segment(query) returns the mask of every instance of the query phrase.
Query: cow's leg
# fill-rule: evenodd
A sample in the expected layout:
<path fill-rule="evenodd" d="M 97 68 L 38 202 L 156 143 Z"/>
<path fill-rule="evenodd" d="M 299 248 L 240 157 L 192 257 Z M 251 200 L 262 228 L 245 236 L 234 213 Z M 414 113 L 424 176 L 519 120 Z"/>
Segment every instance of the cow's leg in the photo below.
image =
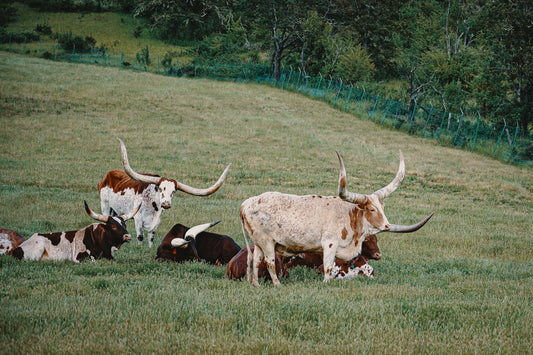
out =
<path fill-rule="evenodd" d="M 153 245 L 155 234 L 155 230 L 153 230 L 148 232 L 148 246 L 150 247 L 154 246 Z"/>
<path fill-rule="evenodd" d="M 336 247 L 337 246 L 332 243 L 325 243 L 325 245 L 323 245 L 323 255 L 324 277 L 324 282 L 328 282 L 331 278 L 331 273 L 333 269 L 335 262 Z"/>
<path fill-rule="evenodd" d="M 253 252 L 250 247 L 248 250 L 247 257 L 247 262 L 246 277 L 248 282 L 252 282 L 253 263 L 253 256 L 254 252 Z"/>
<path fill-rule="evenodd" d="M 269 243 L 266 245 L 264 245 L 263 251 L 264 255 L 264 259 L 269 273 L 272 281 L 275 286 L 279 286 L 281 285 L 277 276 L 276 270 L 275 259 L 275 246 L 273 243 Z"/>
<path fill-rule="evenodd" d="M 259 266 L 262 260 L 263 260 L 264 254 L 261 248 L 257 245 L 255 245 L 253 256 L 253 261 L 252 276 L 251 281 L 254 287 L 259 287 L 258 276 Z"/>
<path fill-rule="evenodd" d="M 135 228 L 137 236 L 138 244 L 142 244 L 143 238 L 144 240 L 143 223 L 142 218 L 136 218 L 136 216 L 134 216 Z"/>

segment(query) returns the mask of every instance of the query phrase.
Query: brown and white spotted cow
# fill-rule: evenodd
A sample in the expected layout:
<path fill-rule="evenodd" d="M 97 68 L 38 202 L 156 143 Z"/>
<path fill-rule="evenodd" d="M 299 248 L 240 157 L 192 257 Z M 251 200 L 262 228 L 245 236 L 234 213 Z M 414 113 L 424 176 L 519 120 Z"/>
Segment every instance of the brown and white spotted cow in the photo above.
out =
<path fill-rule="evenodd" d="M 131 235 L 127 232 L 125 221 L 133 217 L 139 209 L 140 205 L 130 214 L 116 217 L 98 214 L 92 211 L 84 200 L 86 213 L 92 218 L 101 222 L 90 225 L 80 230 L 42 234 L 36 233 L 17 247 L 12 254 L 15 258 L 30 260 L 70 260 L 79 263 L 88 257 L 92 260 L 102 258 L 113 259 L 115 251 L 119 249 L 123 243 L 131 241 Z"/>
<path fill-rule="evenodd" d="M 11 255 L 14 249 L 15 249 L 26 240 L 25 238 L 13 230 L 4 228 L 0 228 L 0 255 L 4 254 Z"/>
<path fill-rule="evenodd" d="M 249 252 L 247 276 L 254 286 L 258 286 L 258 266 L 264 257 L 274 285 L 280 285 L 275 270 L 275 252 L 288 256 L 304 252 L 323 253 L 324 283 L 330 280 L 336 258 L 347 261 L 352 259 L 360 253 L 363 241 L 367 236 L 383 232 L 412 232 L 418 230 L 431 218 L 432 214 L 416 224 L 409 226 L 394 225 L 389 223 L 384 213 L 382 200 L 398 188 L 405 174 L 405 163 L 400 150 L 400 165 L 394 180 L 387 186 L 369 195 L 350 192 L 346 189 L 346 172 L 341 155 L 337 152 L 340 165 L 338 196 L 328 196 L 312 195 L 300 196 L 275 192 L 266 192 L 261 195 L 249 198 L 242 203 L 240 213 L 243 232 L 246 243 L 248 246 L 247 233 L 256 245 L 252 258 Z"/>
<path fill-rule="evenodd" d="M 226 274 L 230 279 L 237 280 L 244 278 L 246 276 L 247 268 L 248 250 L 247 248 L 243 248 L 231 259 L 227 265 L 226 270 Z M 276 273 L 278 278 L 287 277 L 290 275 L 288 273 L 280 255 L 276 253 Z M 267 270 L 266 264 L 263 260 L 259 266 L 258 276 L 266 279 L 270 279 L 270 276 Z M 251 244 L 250 247 L 252 254 L 256 245 Z"/>
<path fill-rule="evenodd" d="M 374 278 L 374 274 L 373 267 L 367 263 L 366 258 L 360 255 L 349 261 L 343 261 L 336 258 L 335 263 L 330 275 L 332 279 L 341 279 L 346 280 L 354 278 L 358 276 L 364 276 Z M 319 272 L 324 272 L 324 265 L 320 265 L 318 269 Z"/>
<path fill-rule="evenodd" d="M 200 189 L 189 186 L 173 179 L 168 179 L 157 175 L 136 173 L 129 165 L 127 151 L 123 141 L 119 139 L 124 170 L 110 170 L 98 184 L 102 213 L 109 215 L 117 215 L 130 213 L 142 201 L 142 206 L 139 212 L 134 216 L 136 233 L 139 245 L 144 238 L 144 231 L 148 232 L 148 244 L 151 248 L 153 243 L 155 232 L 161 221 L 163 210 L 171 208 L 171 203 L 174 192 L 178 190 L 197 196 L 205 196 L 215 193 L 222 185 L 232 164 L 229 164 L 215 184 L 205 189 Z"/>

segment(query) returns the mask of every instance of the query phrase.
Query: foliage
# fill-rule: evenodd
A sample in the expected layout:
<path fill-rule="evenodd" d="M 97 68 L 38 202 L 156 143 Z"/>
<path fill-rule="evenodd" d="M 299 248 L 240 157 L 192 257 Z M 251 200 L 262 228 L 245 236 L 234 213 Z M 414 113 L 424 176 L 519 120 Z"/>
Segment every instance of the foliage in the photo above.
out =
<path fill-rule="evenodd" d="M 138 17 L 149 19 L 152 28 L 159 38 L 170 43 L 176 43 L 181 40 L 199 39 L 209 35 L 220 31 L 221 27 L 215 7 L 210 6 L 207 1 L 198 0 L 184 1 L 160 0 L 139 0 L 134 15 Z"/>
<path fill-rule="evenodd" d="M 375 66 L 366 50 L 359 44 L 344 51 L 344 53 L 340 56 L 338 64 L 335 70 L 335 74 L 347 82 L 355 83 L 359 82 L 372 81 L 375 71 Z"/>
<path fill-rule="evenodd" d="M 13 1 L 14 0 L 10 0 L 6 1 L 2 1 L 2 3 L 0 3 L 0 27 L 3 27 L 15 20 L 17 12 L 17 9 L 12 5 Z"/>
<path fill-rule="evenodd" d="M 36 32 L 42 35 L 52 35 L 52 28 L 50 25 L 46 24 L 37 24 L 34 30 Z"/>
<path fill-rule="evenodd" d="M 64 49 L 70 51 L 74 51 L 82 53 L 87 52 L 96 45 L 96 41 L 93 37 L 89 36 L 84 37 L 77 35 L 73 35 L 71 30 L 64 33 L 53 33 L 52 38 L 56 39 L 60 46 Z"/>
<path fill-rule="evenodd" d="M 39 41 L 39 34 L 34 31 L 27 31 L 9 32 L 4 28 L 0 26 L 0 43 L 23 43 L 34 42 Z"/>
<path fill-rule="evenodd" d="M 146 47 L 142 48 L 140 52 L 137 52 L 136 56 L 137 62 L 145 68 L 151 64 L 149 49 L 147 45 Z"/>

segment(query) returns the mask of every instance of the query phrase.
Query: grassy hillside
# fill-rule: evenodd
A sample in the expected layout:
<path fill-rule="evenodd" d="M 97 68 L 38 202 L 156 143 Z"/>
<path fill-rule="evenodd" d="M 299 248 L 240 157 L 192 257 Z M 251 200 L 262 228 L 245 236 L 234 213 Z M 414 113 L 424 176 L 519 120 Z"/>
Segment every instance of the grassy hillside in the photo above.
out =
<path fill-rule="evenodd" d="M 109 12 L 80 14 L 74 13 L 39 12 L 23 4 L 17 3 L 15 5 L 18 11 L 16 20 L 8 25 L 7 30 L 11 32 L 26 31 L 33 31 L 37 25 L 49 25 L 53 33 L 64 34 L 70 32 L 75 36 L 85 37 L 90 36 L 96 40 L 96 48 L 106 47 L 109 53 L 123 53 L 133 56 L 143 48 L 148 47 L 150 52 L 154 55 L 163 55 L 168 52 L 182 53 L 183 48 L 161 42 L 153 37 L 146 23 L 139 19 L 133 18 L 129 15 Z M 50 51 L 55 47 L 57 41 L 47 36 L 41 36 L 43 43 L 29 43 L 25 45 L 26 49 L 32 52 L 37 51 L 41 48 L 41 52 Z M 139 37 L 134 37 L 134 31 L 140 25 L 143 29 Z M 24 44 L 16 44 L 11 44 L 13 50 L 20 51 Z M 1 48 L 7 48 L 7 44 L 3 44 Z M 188 58 L 182 56 L 182 61 Z"/>
<path fill-rule="evenodd" d="M 238 215 L 241 202 L 248 197 L 272 190 L 301 194 L 335 195 L 339 168 L 335 149 L 344 155 L 350 190 L 368 194 L 391 181 L 398 167 L 398 149 L 402 150 L 406 160 L 406 176 L 400 188 L 386 200 L 385 210 L 391 223 L 410 224 L 436 210 L 434 218 L 421 230 L 413 234 L 379 234 L 382 261 L 371 261 L 377 278 L 323 284 L 320 274 L 297 268 L 278 290 L 267 283 L 257 290 L 245 282 L 232 282 L 225 277 L 225 268 L 196 263 L 176 264 L 154 261 L 155 250 L 132 242 L 118 251 L 114 262 L 19 262 L 7 256 L 0 257 L 0 352 L 183 353 L 400 353 L 530 353 L 533 346 L 532 315 L 533 274 L 532 249 L 533 176 L 531 169 L 512 166 L 461 150 L 435 146 L 433 142 L 388 130 L 299 95 L 265 86 L 167 77 L 118 69 L 47 61 L 0 52 L 0 225 L 25 234 L 75 229 L 93 223 L 83 210 L 84 198 L 94 210 L 100 211 L 96 185 L 109 169 L 121 168 L 118 136 L 127 144 L 131 166 L 138 171 L 161 174 L 197 187 L 206 187 L 215 181 L 228 162 L 233 163 L 226 184 L 214 195 L 204 198 L 177 193 L 159 228 L 155 244 L 176 223 L 191 225 L 222 219 L 213 231 L 230 235 L 244 246 Z"/>

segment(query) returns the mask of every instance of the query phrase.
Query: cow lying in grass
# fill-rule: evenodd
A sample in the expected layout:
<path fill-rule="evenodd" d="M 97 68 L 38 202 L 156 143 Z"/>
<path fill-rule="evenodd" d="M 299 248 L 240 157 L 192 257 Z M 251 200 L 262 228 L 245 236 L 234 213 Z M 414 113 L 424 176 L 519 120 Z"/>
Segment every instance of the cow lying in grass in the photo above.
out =
<path fill-rule="evenodd" d="M 85 201 L 85 210 L 90 217 L 101 222 L 90 225 L 80 230 L 42 234 L 36 233 L 17 247 L 11 254 L 18 259 L 37 260 L 70 260 L 78 263 L 88 257 L 92 260 L 102 258 L 113 259 L 115 251 L 119 249 L 123 243 L 131 241 L 131 235 L 127 232 L 125 221 L 133 217 L 140 207 L 140 205 L 130 214 L 117 217 L 112 217 L 95 213 L 88 206 Z"/>
<path fill-rule="evenodd" d="M 9 255 L 21 244 L 26 240 L 25 238 L 13 230 L 4 228 L 0 228 L 0 255 L 5 254 Z"/>
<path fill-rule="evenodd" d="M 190 228 L 180 224 L 174 225 L 164 238 L 157 250 L 157 254 L 156 259 L 163 260 L 169 260 L 179 262 L 195 260 L 199 261 L 204 260 L 212 264 L 219 265 L 228 263 L 241 249 L 231 237 L 214 233 L 206 232 L 206 230 L 220 222 L 207 223 Z"/>
<path fill-rule="evenodd" d="M 237 280 L 245 277 L 247 268 L 248 248 L 243 248 L 230 260 L 227 266 L 226 271 L 226 275 L 231 279 Z M 287 277 L 289 276 L 284 263 L 282 261 L 282 257 L 276 254 L 276 273 L 278 278 Z M 265 262 L 263 261 L 259 266 L 259 277 L 264 278 L 270 280 L 270 276 L 267 269 Z M 255 246 L 252 244 L 250 247 L 252 253 L 253 253 Z"/>

